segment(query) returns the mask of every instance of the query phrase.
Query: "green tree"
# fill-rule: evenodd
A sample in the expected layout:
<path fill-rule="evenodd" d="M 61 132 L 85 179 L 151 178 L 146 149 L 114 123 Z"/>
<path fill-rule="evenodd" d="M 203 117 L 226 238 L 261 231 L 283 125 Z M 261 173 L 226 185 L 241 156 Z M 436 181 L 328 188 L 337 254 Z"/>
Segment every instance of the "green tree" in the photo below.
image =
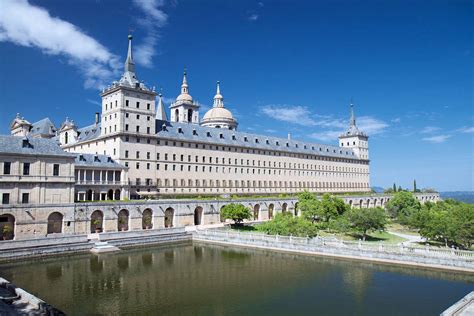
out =
<path fill-rule="evenodd" d="M 390 216 L 399 220 L 403 224 L 408 224 L 410 215 L 415 212 L 420 210 L 421 205 L 411 192 L 404 191 L 400 191 L 395 194 L 386 205 L 386 208 Z"/>
<path fill-rule="evenodd" d="M 250 209 L 241 204 L 230 203 L 221 208 L 221 212 L 222 218 L 226 219 L 230 219 L 233 220 L 235 225 L 241 225 L 244 219 L 250 219 L 252 214 Z"/>
<path fill-rule="evenodd" d="M 302 192 L 302 193 L 298 194 L 298 209 L 301 210 L 302 214 L 305 219 L 310 221 L 313 223 L 319 219 L 319 215 L 318 211 L 320 204 L 319 200 L 312 194 L 306 191 Z"/>
<path fill-rule="evenodd" d="M 416 182 L 416 178 L 413 183 L 413 192 L 418 192 Z"/>
<path fill-rule="evenodd" d="M 347 217 L 351 228 L 362 235 L 364 242 L 368 232 L 378 230 L 384 230 L 387 222 L 385 211 L 381 207 L 372 208 L 354 209 L 348 212 Z"/>
<path fill-rule="evenodd" d="M 318 231 L 317 227 L 309 221 L 301 217 L 296 217 L 288 213 L 278 213 L 273 220 L 263 223 L 257 226 L 257 230 L 270 234 L 275 235 L 275 234 L 287 236 L 291 235 L 295 236 L 304 237 L 308 236 L 313 237 L 317 235 Z"/>
<path fill-rule="evenodd" d="M 393 192 L 397 192 L 397 188 L 395 183 L 393 183 Z"/>
<path fill-rule="evenodd" d="M 322 198 L 320 202 L 316 211 L 318 217 L 324 222 L 328 222 L 332 219 L 336 218 L 340 215 L 344 214 L 349 208 L 349 206 L 345 204 L 343 200 L 339 198 L 334 197 L 327 193 L 325 193 Z"/>
<path fill-rule="evenodd" d="M 401 186 L 399 186 L 397 190 L 397 192 L 399 192 L 403 191 L 403 190 Z"/>

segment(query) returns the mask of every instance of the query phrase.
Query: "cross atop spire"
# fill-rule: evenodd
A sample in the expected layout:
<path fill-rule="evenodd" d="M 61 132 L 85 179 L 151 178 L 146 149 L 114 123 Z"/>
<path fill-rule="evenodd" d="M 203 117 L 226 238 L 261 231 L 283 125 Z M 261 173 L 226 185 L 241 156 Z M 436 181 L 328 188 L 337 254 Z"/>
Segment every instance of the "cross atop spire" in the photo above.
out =
<path fill-rule="evenodd" d="M 128 36 L 129 43 L 128 48 L 127 58 L 125 62 L 125 72 L 128 72 L 135 73 L 135 65 L 133 61 L 132 50 L 132 41 L 133 37 L 130 33 Z"/>
<path fill-rule="evenodd" d="M 354 109 L 353 108 L 354 106 L 352 101 L 352 97 L 351 96 L 350 105 L 350 127 L 356 126 L 356 121 L 354 113 Z"/>
<path fill-rule="evenodd" d="M 183 94 L 187 94 L 189 93 L 188 89 L 187 80 L 187 72 L 186 67 L 184 67 L 183 76 L 183 81 L 181 87 L 181 93 Z"/>

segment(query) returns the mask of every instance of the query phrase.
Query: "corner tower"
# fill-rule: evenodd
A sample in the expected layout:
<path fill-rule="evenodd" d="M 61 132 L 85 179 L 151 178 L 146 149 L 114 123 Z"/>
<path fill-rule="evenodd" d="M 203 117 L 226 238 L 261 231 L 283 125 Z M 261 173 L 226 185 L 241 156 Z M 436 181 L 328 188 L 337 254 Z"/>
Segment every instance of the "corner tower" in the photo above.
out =
<path fill-rule="evenodd" d="M 187 81 L 187 74 L 185 68 L 183 75 L 183 81 L 181 87 L 181 94 L 177 97 L 175 102 L 170 105 L 170 122 L 179 122 L 192 123 L 199 124 L 199 106 L 193 99 L 189 92 Z"/>
<path fill-rule="evenodd" d="M 124 72 L 119 81 L 114 81 L 112 85 L 103 90 L 101 94 L 102 100 L 102 113 L 100 122 L 101 132 L 101 136 L 117 133 L 130 133 L 136 135 L 155 134 L 155 100 L 156 94 L 154 90 L 147 88 L 143 82 L 139 81 L 136 75 L 132 52 L 132 35 L 128 35 L 128 48 L 127 57 L 124 66 Z"/>
<path fill-rule="evenodd" d="M 351 148 L 354 152 L 356 156 L 360 159 L 369 160 L 368 140 L 368 136 L 357 128 L 355 115 L 354 114 L 354 106 L 351 100 L 350 107 L 350 113 L 349 128 L 347 132 L 339 136 L 339 143 L 340 147 Z"/>

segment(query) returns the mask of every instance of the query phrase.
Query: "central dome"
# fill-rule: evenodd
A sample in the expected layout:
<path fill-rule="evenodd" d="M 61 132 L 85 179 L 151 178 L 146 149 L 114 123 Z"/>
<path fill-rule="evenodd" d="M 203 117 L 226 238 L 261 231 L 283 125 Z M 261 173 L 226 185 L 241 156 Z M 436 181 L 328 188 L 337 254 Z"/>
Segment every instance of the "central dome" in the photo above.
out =
<path fill-rule="evenodd" d="M 214 98 L 214 103 L 213 108 L 206 112 L 201 122 L 202 126 L 218 128 L 225 128 L 233 130 L 237 128 L 238 123 L 237 122 L 230 111 L 224 107 L 223 97 L 220 92 L 220 86 L 218 81 L 217 83 L 217 92 Z"/>
<path fill-rule="evenodd" d="M 225 119 L 234 120 L 232 113 L 228 110 L 224 108 L 213 108 L 206 112 L 206 113 L 203 118 L 203 122 L 210 119 Z"/>

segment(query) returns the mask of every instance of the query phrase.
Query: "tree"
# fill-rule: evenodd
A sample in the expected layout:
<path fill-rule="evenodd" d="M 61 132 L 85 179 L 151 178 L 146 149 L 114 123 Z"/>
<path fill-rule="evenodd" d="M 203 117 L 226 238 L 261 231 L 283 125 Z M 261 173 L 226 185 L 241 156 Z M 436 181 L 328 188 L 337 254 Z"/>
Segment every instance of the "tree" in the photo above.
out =
<path fill-rule="evenodd" d="M 303 193 L 298 194 L 298 207 L 300 211 L 301 209 L 302 214 L 305 219 L 310 221 L 313 223 L 319 219 L 319 215 L 318 211 L 320 204 L 320 203 L 313 194 L 312 194 L 307 191 L 301 192 Z"/>
<path fill-rule="evenodd" d="M 403 191 L 403 190 L 401 186 L 399 186 L 397 190 L 397 192 L 399 192 Z"/>
<path fill-rule="evenodd" d="M 235 225 L 241 225 L 244 219 L 250 219 L 252 214 L 250 209 L 241 204 L 230 203 L 221 208 L 221 214 L 224 219 L 229 219 L 233 220 Z"/>
<path fill-rule="evenodd" d="M 415 212 L 421 210 L 421 205 L 417 199 L 413 195 L 411 192 L 404 191 L 400 191 L 395 194 L 386 205 L 386 208 L 391 217 L 399 220 L 403 224 L 407 224 L 409 220 L 410 215 Z"/>
<path fill-rule="evenodd" d="M 273 220 L 263 223 L 257 226 L 257 230 L 270 234 L 275 235 L 275 234 L 287 236 L 291 235 L 294 236 L 305 237 L 307 236 L 312 237 L 317 235 L 318 231 L 317 227 L 309 221 L 302 217 L 296 217 L 288 213 L 278 213 Z"/>
<path fill-rule="evenodd" d="M 353 209 L 348 212 L 347 218 L 350 224 L 350 226 L 354 231 L 359 232 L 363 237 L 364 242 L 368 232 L 378 230 L 384 230 L 387 222 L 385 211 L 379 207 L 374 208 L 358 209 Z"/>
<path fill-rule="evenodd" d="M 397 192 L 397 188 L 395 183 L 393 183 L 393 192 Z"/>
<path fill-rule="evenodd" d="M 418 192 L 416 182 L 416 178 L 413 183 L 413 192 Z"/>

